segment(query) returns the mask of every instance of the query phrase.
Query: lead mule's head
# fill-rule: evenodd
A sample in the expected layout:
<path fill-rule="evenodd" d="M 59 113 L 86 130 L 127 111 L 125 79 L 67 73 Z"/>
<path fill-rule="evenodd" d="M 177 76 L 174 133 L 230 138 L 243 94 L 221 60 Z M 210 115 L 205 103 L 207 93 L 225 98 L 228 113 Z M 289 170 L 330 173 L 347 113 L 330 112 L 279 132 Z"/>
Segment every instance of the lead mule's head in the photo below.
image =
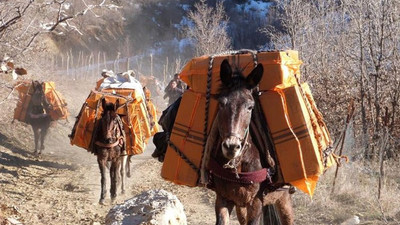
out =
<path fill-rule="evenodd" d="M 252 94 L 253 89 L 257 86 L 261 79 L 263 74 L 263 67 L 260 63 L 253 69 L 246 79 L 239 70 L 233 71 L 228 61 L 224 60 L 221 65 L 220 74 L 222 85 L 218 101 L 219 101 L 218 124 L 219 133 L 222 139 L 222 152 L 225 158 L 229 159 L 234 159 L 242 154 L 244 142 L 249 131 L 249 127 L 252 111 L 255 103 Z"/>
<path fill-rule="evenodd" d="M 100 120 L 100 124 L 101 134 L 103 137 L 104 142 L 107 144 L 111 144 L 117 141 L 119 129 L 118 128 L 118 118 L 117 109 L 118 109 L 120 105 L 119 103 L 119 99 L 117 99 L 115 104 L 113 103 L 107 103 L 105 98 L 103 98 L 102 101 L 103 112 Z"/>

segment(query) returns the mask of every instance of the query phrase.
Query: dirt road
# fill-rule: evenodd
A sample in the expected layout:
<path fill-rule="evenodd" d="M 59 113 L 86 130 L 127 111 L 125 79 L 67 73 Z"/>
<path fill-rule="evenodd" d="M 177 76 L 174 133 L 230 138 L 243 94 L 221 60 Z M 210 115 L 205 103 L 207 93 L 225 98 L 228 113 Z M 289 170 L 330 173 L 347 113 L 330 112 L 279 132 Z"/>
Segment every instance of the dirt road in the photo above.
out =
<path fill-rule="evenodd" d="M 98 204 L 100 192 L 100 175 L 95 156 L 80 148 L 70 145 L 67 135 L 72 127 L 72 123 L 65 124 L 61 123 L 52 128 L 46 143 L 46 148 L 42 156 L 38 160 L 32 154 L 33 141 L 29 131 L 30 127 L 20 123 L 1 123 L 2 131 L 0 131 L 0 207 L 4 217 L 13 218 L 25 224 L 92 224 L 96 222 L 103 223 L 105 215 L 112 206 L 107 195 L 108 205 L 102 206 Z M 160 178 L 161 164 L 150 156 L 154 148 L 153 144 L 149 144 L 144 154 L 133 157 L 133 177 L 129 178 L 127 194 L 118 196 L 117 204 L 146 190 L 162 188 L 175 194 L 184 205 L 189 224 L 214 224 L 214 212 L 213 208 L 214 194 L 206 189 L 186 187 L 175 185 Z M 13 132 L 5 132 L 9 130 L 20 130 L 20 135 Z"/>
<path fill-rule="evenodd" d="M 100 194 L 100 173 L 95 156 L 81 148 L 70 145 L 68 135 L 71 131 L 77 115 L 90 90 L 93 85 L 94 81 L 88 81 L 77 83 L 73 81 L 65 80 L 56 82 L 58 91 L 64 94 L 71 114 L 69 122 L 59 121 L 50 130 L 45 143 L 46 148 L 39 160 L 33 156 L 33 134 L 30 126 L 17 121 L 11 124 L 16 98 L 4 102 L 1 106 L 2 112 L 10 112 L 0 114 L 0 224 L 2 225 L 1 216 L 14 219 L 24 224 L 92 224 L 96 222 L 103 224 L 105 216 L 111 207 L 109 193 L 106 200 L 107 206 L 98 205 Z M 164 189 L 171 192 L 177 196 L 184 206 L 189 224 L 214 224 L 215 219 L 213 205 L 215 197 L 213 192 L 202 188 L 192 188 L 176 185 L 162 179 L 160 175 L 162 164 L 150 156 L 154 149 L 151 140 L 143 154 L 133 157 L 132 177 L 128 178 L 127 191 L 124 196 L 119 195 L 116 202 L 119 203 L 149 189 Z M 0 95 L 6 97 L 9 93 L 2 89 Z M 69 89 L 74 86 L 73 92 Z"/>

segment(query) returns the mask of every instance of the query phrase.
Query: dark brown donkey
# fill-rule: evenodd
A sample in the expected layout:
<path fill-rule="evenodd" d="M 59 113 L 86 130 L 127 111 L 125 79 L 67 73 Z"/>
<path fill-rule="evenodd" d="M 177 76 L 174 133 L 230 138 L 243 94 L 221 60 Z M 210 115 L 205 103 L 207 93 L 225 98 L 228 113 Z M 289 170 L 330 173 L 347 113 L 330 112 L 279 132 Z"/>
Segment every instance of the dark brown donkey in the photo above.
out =
<path fill-rule="evenodd" d="M 117 195 L 117 187 L 121 182 L 121 189 L 122 195 L 125 191 L 125 172 L 127 160 L 127 156 L 125 148 L 125 136 L 122 121 L 120 117 L 117 113 L 117 110 L 120 106 L 118 99 L 115 104 L 111 103 L 107 103 L 104 97 L 102 101 L 103 112 L 100 118 L 96 123 L 96 129 L 94 139 L 94 153 L 97 157 L 98 162 L 101 174 L 101 187 L 100 204 L 104 204 L 107 189 L 106 188 L 106 174 L 108 161 L 110 164 L 109 168 L 110 174 L 110 182 L 111 186 L 110 191 L 112 203 L 114 201 Z"/>
<path fill-rule="evenodd" d="M 45 138 L 48 132 L 52 120 L 50 116 L 47 112 L 49 111 L 51 106 L 46 99 L 41 82 L 37 81 L 32 81 L 32 85 L 31 87 L 33 91 L 32 94 L 30 103 L 28 107 L 27 123 L 31 125 L 34 133 L 34 137 L 35 147 L 34 154 L 39 156 L 44 149 L 44 144 Z"/>
<path fill-rule="evenodd" d="M 232 210 L 236 206 L 236 212 L 240 224 L 259 224 L 262 216 L 263 206 L 274 204 L 279 214 L 280 220 L 282 224 L 293 224 L 293 214 L 290 194 L 288 189 L 278 188 L 272 183 L 267 169 L 263 167 L 260 156 L 259 150 L 254 142 L 249 130 L 253 109 L 255 105 L 255 100 L 253 96 L 254 90 L 262 77 L 263 71 L 263 66 L 259 64 L 245 79 L 240 71 L 233 71 L 227 60 L 224 60 L 221 65 L 220 77 L 222 82 L 219 98 L 219 111 L 215 121 L 219 135 L 219 143 L 211 154 L 208 165 L 212 179 L 211 183 L 217 195 L 215 204 L 216 216 L 216 224 L 229 224 L 229 218 Z"/>

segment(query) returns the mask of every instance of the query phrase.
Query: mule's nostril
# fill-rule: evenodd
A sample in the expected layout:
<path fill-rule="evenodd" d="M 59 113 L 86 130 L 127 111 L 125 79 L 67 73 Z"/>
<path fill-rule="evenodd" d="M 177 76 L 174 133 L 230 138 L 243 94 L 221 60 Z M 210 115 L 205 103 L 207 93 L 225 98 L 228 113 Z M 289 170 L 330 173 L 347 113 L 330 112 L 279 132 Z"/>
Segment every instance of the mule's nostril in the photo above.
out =
<path fill-rule="evenodd" d="M 106 143 L 111 144 L 112 140 L 111 138 L 107 138 L 106 141 Z"/>
<path fill-rule="evenodd" d="M 240 150 L 241 149 L 241 145 L 239 144 L 237 145 L 235 145 L 233 146 L 235 151 Z"/>
<path fill-rule="evenodd" d="M 240 145 L 238 144 L 231 144 L 229 149 L 233 151 L 237 151 L 240 150 Z"/>
<path fill-rule="evenodd" d="M 224 148 L 229 149 L 229 145 L 225 142 L 222 143 L 224 144 L 222 144 Z"/>

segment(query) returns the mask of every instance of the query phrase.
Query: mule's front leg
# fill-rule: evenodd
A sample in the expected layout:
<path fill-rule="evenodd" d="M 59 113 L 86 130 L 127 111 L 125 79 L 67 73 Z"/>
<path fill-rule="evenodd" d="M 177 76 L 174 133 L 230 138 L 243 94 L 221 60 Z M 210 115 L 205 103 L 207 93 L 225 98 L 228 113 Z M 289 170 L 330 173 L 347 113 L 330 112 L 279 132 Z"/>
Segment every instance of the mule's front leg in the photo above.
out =
<path fill-rule="evenodd" d="M 44 144 L 46 136 L 47 136 L 48 131 L 48 127 L 42 127 L 40 133 L 40 148 L 39 153 L 40 155 L 45 148 Z"/>
<path fill-rule="evenodd" d="M 285 191 L 280 198 L 276 203 L 277 209 L 278 207 L 279 215 L 281 220 L 281 224 L 284 225 L 290 225 L 294 224 L 294 216 L 292 204 L 291 195 L 289 192 L 290 191 Z"/>
<path fill-rule="evenodd" d="M 104 205 L 104 201 L 106 194 L 106 168 L 107 160 L 105 159 L 99 159 L 98 157 L 98 164 L 100 169 L 101 177 L 101 190 L 99 204 Z"/>
<path fill-rule="evenodd" d="M 126 175 L 129 179 L 131 176 L 130 164 L 132 155 L 128 155 L 130 156 L 127 156 L 126 165 Z"/>
<path fill-rule="evenodd" d="M 110 191 L 112 204 L 115 200 L 117 195 L 117 185 L 119 182 L 120 178 L 120 174 L 118 170 L 120 167 L 120 161 L 117 159 L 111 163 L 110 172 L 111 187 Z"/>
<path fill-rule="evenodd" d="M 247 225 L 259 225 L 262 214 L 262 210 L 263 206 L 261 199 L 255 198 L 253 202 L 246 207 L 247 209 Z"/>
<path fill-rule="evenodd" d="M 124 194 L 125 192 L 125 184 L 126 174 L 127 160 L 128 156 L 126 155 L 125 155 L 121 156 L 121 158 L 120 171 L 119 169 L 120 173 L 121 181 L 121 193 Z"/>
<path fill-rule="evenodd" d="M 37 154 L 39 142 L 39 129 L 36 127 L 32 126 L 32 129 L 34 133 L 34 143 L 35 145 L 34 154 Z"/>
<path fill-rule="evenodd" d="M 215 207 L 216 217 L 216 225 L 229 225 L 229 221 L 230 215 L 233 209 L 234 205 L 234 203 L 230 201 L 229 201 L 217 194 Z"/>

